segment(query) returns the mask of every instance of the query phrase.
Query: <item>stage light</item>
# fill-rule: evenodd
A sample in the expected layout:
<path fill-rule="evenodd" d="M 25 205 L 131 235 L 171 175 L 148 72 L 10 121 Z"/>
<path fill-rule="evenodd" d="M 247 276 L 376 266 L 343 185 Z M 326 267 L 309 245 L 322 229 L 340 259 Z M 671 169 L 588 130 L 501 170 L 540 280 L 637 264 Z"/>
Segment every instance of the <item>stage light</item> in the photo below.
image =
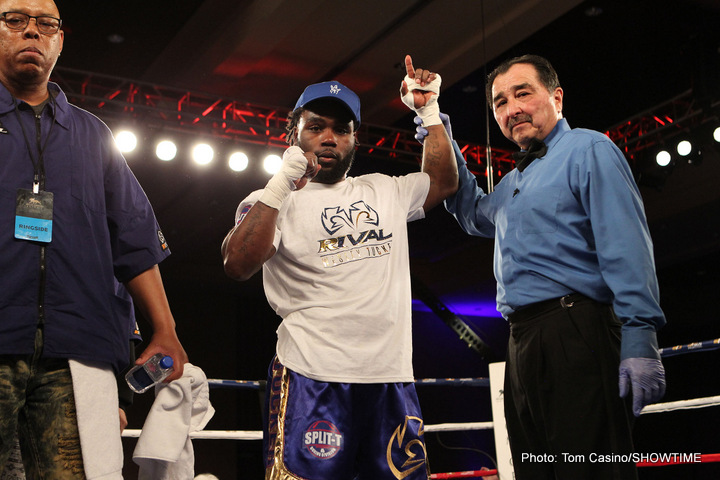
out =
<path fill-rule="evenodd" d="M 156 149 L 156 156 L 161 160 L 165 161 L 169 161 L 174 159 L 177 153 L 177 148 L 173 141 L 165 140 L 158 143 Z"/>
<path fill-rule="evenodd" d="M 701 165 L 703 158 L 703 150 L 698 142 L 693 143 L 687 140 L 683 140 L 678 143 L 677 147 L 677 151 L 680 156 L 690 165 Z"/>
<path fill-rule="evenodd" d="M 125 130 L 118 132 L 115 136 L 115 141 L 119 149 L 122 153 L 126 153 L 131 152 L 137 147 L 137 138 L 132 132 Z"/>
<path fill-rule="evenodd" d="M 669 165 L 672 159 L 672 157 L 670 153 L 666 150 L 661 150 L 656 156 L 656 162 L 659 166 L 664 167 Z"/>
<path fill-rule="evenodd" d="M 264 169 L 270 174 L 274 174 L 278 172 L 282 164 L 282 158 L 279 156 L 274 154 L 270 154 L 264 158 L 263 165 Z"/>
<path fill-rule="evenodd" d="M 238 172 L 245 170 L 247 168 L 249 161 L 248 157 L 245 153 L 241 152 L 234 152 L 229 158 L 228 163 L 231 170 Z"/>
<path fill-rule="evenodd" d="M 212 161 L 214 154 L 213 148 L 209 145 L 205 143 L 200 143 L 195 146 L 192 151 L 192 157 L 195 162 L 200 165 L 207 165 Z"/>
<path fill-rule="evenodd" d="M 684 157 L 688 156 L 693 150 L 693 146 L 691 142 L 687 140 L 682 140 L 684 141 L 680 141 L 677 145 L 677 150 L 678 154 Z"/>
<path fill-rule="evenodd" d="M 715 141 L 716 142 L 720 143 L 720 127 L 717 127 L 713 132 L 713 138 Z"/>

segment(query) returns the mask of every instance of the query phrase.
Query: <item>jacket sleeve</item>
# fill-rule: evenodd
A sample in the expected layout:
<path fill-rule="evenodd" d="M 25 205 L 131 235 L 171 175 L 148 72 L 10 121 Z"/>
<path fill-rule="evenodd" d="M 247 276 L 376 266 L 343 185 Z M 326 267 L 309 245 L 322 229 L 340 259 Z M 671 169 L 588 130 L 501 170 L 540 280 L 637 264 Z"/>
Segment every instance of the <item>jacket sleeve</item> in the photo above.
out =
<path fill-rule="evenodd" d="M 104 174 L 106 214 L 110 237 L 115 275 L 120 282 L 125 282 L 164 260 L 170 253 L 167 242 L 158 224 L 152 207 L 144 191 L 131 171 L 123 157 L 112 141 L 112 137 L 106 138 L 104 150 L 106 157 L 105 173 Z"/>

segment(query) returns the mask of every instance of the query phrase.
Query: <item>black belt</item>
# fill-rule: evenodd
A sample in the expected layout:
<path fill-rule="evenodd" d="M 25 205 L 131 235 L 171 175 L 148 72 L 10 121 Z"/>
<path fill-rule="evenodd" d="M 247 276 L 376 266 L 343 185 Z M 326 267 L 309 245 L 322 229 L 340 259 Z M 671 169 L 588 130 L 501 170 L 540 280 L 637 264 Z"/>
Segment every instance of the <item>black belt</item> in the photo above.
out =
<path fill-rule="evenodd" d="M 556 309 L 572 307 L 575 302 L 583 300 L 591 300 L 590 298 L 578 293 L 574 293 L 561 297 L 530 304 L 524 307 L 521 307 L 511 314 L 508 315 L 508 319 L 510 323 L 513 323 L 529 319 Z"/>

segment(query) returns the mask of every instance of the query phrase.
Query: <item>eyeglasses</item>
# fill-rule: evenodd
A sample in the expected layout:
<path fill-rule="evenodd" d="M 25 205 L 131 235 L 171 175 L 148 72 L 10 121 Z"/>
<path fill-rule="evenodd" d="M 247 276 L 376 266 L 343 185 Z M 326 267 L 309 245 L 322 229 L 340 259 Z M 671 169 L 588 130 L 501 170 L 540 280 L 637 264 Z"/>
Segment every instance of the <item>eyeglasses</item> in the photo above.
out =
<path fill-rule="evenodd" d="M 25 30 L 29 24 L 31 18 L 35 18 L 37 27 L 40 33 L 47 35 L 52 35 L 58 32 L 62 25 L 62 20 L 51 16 L 33 16 L 18 12 L 3 12 L 0 16 L 4 21 L 7 27 L 12 30 L 21 31 Z"/>

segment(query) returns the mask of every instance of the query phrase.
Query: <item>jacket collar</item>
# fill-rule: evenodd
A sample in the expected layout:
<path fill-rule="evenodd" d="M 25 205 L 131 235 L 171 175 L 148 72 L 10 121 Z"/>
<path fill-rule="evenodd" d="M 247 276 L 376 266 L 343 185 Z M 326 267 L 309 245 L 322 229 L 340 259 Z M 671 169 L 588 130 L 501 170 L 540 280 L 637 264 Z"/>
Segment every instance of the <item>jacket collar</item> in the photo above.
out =
<path fill-rule="evenodd" d="M 69 126 L 71 105 L 68 102 L 65 94 L 56 83 L 48 82 L 48 89 L 55 98 L 54 102 L 50 102 L 50 108 L 55 108 L 55 119 L 58 124 L 66 128 Z M 13 97 L 4 85 L 0 84 L 0 115 L 6 114 L 14 110 L 14 104 Z M 18 104 L 26 102 L 21 100 L 17 100 Z"/>

